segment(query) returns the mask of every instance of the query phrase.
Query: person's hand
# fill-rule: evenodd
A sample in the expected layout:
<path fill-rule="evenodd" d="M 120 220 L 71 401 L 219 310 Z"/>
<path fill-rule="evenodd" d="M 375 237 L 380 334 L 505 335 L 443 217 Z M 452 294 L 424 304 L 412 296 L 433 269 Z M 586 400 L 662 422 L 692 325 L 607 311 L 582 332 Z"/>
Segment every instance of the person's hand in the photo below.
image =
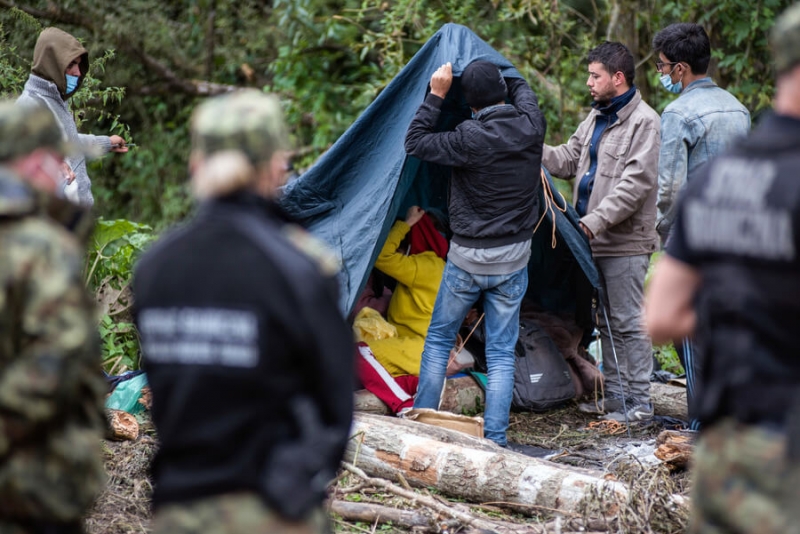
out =
<path fill-rule="evenodd" d="M 469 327 L 475 323 L 479 317 L 477 308 L 472 308 L 468 311 L 462 326 Z"/>
<path fill-rule="evenodd" d="M 126 146 L 126 142 L 121 136 L 115 135 L 110 136 L 111 146 L 111 152 L 124 153 L 129 152 L 129 148 Z"/>
<path fill-rule="evenodd" d="M 425 213 L 423 209 L 418 206 L 411 206 L 407 212 L 405 221 L 410 227 L 419 222 Z"/>
<path fill-rule="evenodd" d="M 444 99 L 448 92 L 451 86 L 453 77 L 452 72 L 452 66 L 450 62 L 448 62 L 437 69 L 435 73 L 432 75 L 430 83 L 431 93 Z"/>
<path fill-rule="evenodd" d="M 594 236 L 591 230 L 581 222 L 580 223 L 580 227 L 583 231 L 589 240 L 593 240 Z"/>
<path fill-rule="evenodd" d="M 64 180 L 65 184 L 69 185 L 73 182 L 76 176 L 71 167 L 65 160 L 61 164 L 61 174 Z"/>

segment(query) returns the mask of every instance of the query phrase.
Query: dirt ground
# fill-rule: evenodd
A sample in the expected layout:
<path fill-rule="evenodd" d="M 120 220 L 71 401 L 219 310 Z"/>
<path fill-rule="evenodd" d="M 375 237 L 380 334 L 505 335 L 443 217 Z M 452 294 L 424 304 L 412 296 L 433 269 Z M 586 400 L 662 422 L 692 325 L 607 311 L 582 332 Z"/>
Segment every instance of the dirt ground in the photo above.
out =
<path fill-rule="evenodd" d="M 575 402 L 563 408 L 542 414 L 528 413 L 511 414 L 509 440 L 554 450 L 553 462 L 599 470 L 607 477 L 626 482 L 630 488 L 629 500 L 614 507 L 614 514 L 608 515 L 608 505 L 600 494 L 594 503 L 589 503 L 582 519 L 557 517 L 540 510 L 527 510 L 511 506 L 483 505 L 418 489 L 413 490 L 476 516 L 518 526 L 524 531 L 543 532 L 543 525 L 552 525 L 558 519 L 554 532 L 587 531 L 672 533 L 684 532 L 687 522 L 687 511 L 667 504 L 671 495 L 688 496 L 688 478 L 685 472 L 671 472 L 652 455 L 655 438 L 665 428 L 657 423 L 631 425 L 629 436 L 624 426 L 614 427 L 601 425 L 596 416 L 580 413 Z M 150 532 L 150 497 L 152 489 L 147 470 L 157 447 L 155 432 L 148 418 L 140 415 L 141 433 L 137 441 L 104 441 L 105 462 L 109 477 L 107 489 L 99 498 L 85 522 L 89 534 Z M 420 504 L 367 484 L 357 483 L 349 476 L 342 475 L 331 488 L 330 499 L 349 502 L 373 503 L 405 510 L 420 511 Z M 404 529 L 390 523 L 368 523 L 332 515 L 335 532 L 456 532 L 462 530 L 451 521 L 444 527 Z M 602 515 L 604 519 L 599 525 L 597 518 Z M 434 516 L 430 510 L 421 510 Z"/>

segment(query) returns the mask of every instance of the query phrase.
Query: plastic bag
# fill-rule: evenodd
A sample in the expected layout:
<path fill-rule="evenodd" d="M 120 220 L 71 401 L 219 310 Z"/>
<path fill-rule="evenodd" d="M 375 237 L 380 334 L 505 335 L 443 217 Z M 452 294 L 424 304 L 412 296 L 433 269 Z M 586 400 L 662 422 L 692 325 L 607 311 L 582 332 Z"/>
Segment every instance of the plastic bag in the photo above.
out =
<path fill-rule="evenodd" d="M 375 340 L 397 337 L 398 335 L 396 327 L 388 322 L 381 316 L 379 312 L 369 307 L 363 307 L 355 317 L 353 325 L 353 330 L 357 341 L 369 342 Z"/>
<path fill-rule="evenodd" d="M 143 387 L 147 386 L 147 381 L 146 374 L 143 373 L 128 380 L 120 382 L 106 400 L 105 405 L 107 409 L 113 409 L 122 410 L 132 414 L 138 413 L 143 409 L 143 405 L 137 401 L 141 396 L 141 391 Z"/>

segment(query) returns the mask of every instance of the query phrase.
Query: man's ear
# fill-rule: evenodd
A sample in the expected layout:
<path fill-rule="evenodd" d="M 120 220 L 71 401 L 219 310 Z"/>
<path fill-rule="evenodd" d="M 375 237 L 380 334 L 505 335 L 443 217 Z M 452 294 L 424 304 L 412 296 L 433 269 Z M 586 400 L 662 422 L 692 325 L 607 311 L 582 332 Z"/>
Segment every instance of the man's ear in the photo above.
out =
<path fill-rule="evenodd" d="M 625 83 L 625 77 L 623 72 L 622 71 L 618 71 L 616 72 L 615 72 L 612 78 L 613 78 L 614 85 L 617 86 L 621 85 Z"/>

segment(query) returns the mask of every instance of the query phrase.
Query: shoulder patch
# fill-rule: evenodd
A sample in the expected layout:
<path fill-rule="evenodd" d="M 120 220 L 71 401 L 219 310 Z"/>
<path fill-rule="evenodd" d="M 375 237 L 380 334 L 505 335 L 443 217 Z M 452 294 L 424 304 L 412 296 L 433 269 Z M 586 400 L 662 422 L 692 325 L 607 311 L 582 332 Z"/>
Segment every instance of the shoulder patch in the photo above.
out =
<path fill-rule="evenodd" d="M 290 243 L 302 253 L 314 262 L 322 273 L 328 276 L 334 276 L 341 271 L 341 261 L 330 249 L 328 245 L 323 241 L 314 236 L 309 232 L 298 225 L 294 224 L 285 224 L 281 232 Z"/>

